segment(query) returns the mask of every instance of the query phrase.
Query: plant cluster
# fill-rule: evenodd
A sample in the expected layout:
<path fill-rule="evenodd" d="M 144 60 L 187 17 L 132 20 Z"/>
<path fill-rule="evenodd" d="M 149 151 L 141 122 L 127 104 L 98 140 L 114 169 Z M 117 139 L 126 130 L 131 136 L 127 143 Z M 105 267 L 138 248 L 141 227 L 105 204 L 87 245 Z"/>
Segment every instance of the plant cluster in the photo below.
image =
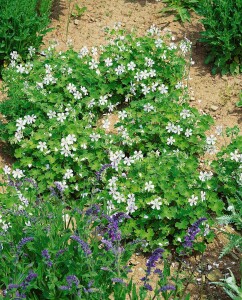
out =
<path fill-rule="evenodd" d="M 60 196 L 71 205 L 81 198 L 83 204 L 98 203 L 104 206 L 109 215 L 117 211 L 124 211 L 132 217 L 124 222 L 122 226 L 125 237 L 132 240 L 138 237 L 147 241 L 147 249 L 169 244 L 178 245 L 185 236 L 187 227 L 198 218 L 205 217 L 211 222 L 210 213 L 220 214 L 224 205 L 218 192 L 218 178 L 208 166 L 201 164 L 200 157 L 206 153 L 216 153 L 216 137 L 205 134 L 213 122 L 211 116 L 201 114 L 186 103 L 187 96 L 186 89 L 187 64 L 186 57 L 189 53 L 190 42 L 186 40 L 177 45 L 172 40 L 172 36 L 152 26 L 146 37 L 137 37 L 133 34 L 126 34 L 121 30 L 112 30 L 109 45 L 98 48 L 94 47 L 90 50 L 84 46 L 78 54 L 71 49 L 65 53 L 56 53 L 51 49 L 45 53 L 44 57 L 24 63 L 18 58 L 12 61 L 4 76 L 8 89 L 9 99 L 0 105 L 0 110 L 7 120 L 1 124 L 1 137 L 12 144 L 17 160 L 12 171 L 7 165 L 3 171 L 11 179 L 33 178 L 38 184 L 39 193 L 49 199 L 48 189 L 51 191 L 53 204 Z M 110 114 L 116 112 L 119 120 L 113 129 L 110 124 Z M 205 244 L 199 243 L 194 247 L 202 251 Z M 210 232 L 207 237 L 212 238 Z"/>
<path fill-rule="evenodd" d="M 184 265 L 183 258 L 191 250 L 202 225 L 206 218 L 199 219 L 189 228 L 183 242 L 183 252 L 179 257 L 179 264 L 177 270 L 171 273 L 171 261 L 166 256 L 166 252 L 161 248 L 157 248 L 147 260 L 145 276 L 139 280 L 144 284 L 138 289 L 127 274 L 132 272 L 128 264 L 129 259 L 136 248 L 142 246 L 143 241 L 139 240 L 127 242 L 123 239 L 120 228 L 121 223 L 130 216 L 121 212 L 109 215 L 105 214 L 100 206 L 95 204 L 84 208 L 81 200 L 71 207 L 60 197 L 58 205 L 53 205 L 51 201 L 44 200 L 39 193 L 38 186 L 34 180 L 26 178 L 18 180 L 6 180 L 5 193 L 1 194 L 0 237 L 1 256 L 0 261 L 0 287 L 3 293 L 0 299 L 109 299 L 110 295 L 114 299 L 119 300 L 130 299 L 134 300 L 157 299 L 181 299 L 186 293 L 186 288 L 191 279 L 182 275 Z M 151 277 L 158 276 L 156 287 L 152 282 Z M 163 267 L 157 266 L 163 261 Z M 148 293 L 153 290 L 153 297 Z M 188 294 L 185 299 L 190 299 Z"/>
<path fill-rule="evenodd" d="M 32 56 L 33 53 L 38 50 L 42 42 L 44 34 L 48 31 L 47 27 L 49 23 L 50 11 L 52 3 L 52 0 L 0 0 L 1 15 L 0 22 L 0 65 L 2 65 L 4 60 L 9 61 L 10 52 L 12 59 L 16 59 L 19 54 L 25 59 L 27 55 Z"/>
<path fill-rule="evenodd" d="M 190 12 L 196 10 L 200 1 L 196 0 L 162 0 L 162 2 L 166 3 L 167 6 L 163 9 L 162 9 L 161 13 L 174 13 L 176 14 L 174 20 L 176 21 L 180 21 L 183 23 L 187 21 L 190 22 L 191 15 Z"/>
<path fill-rule="evenodd" d="M 122 290 L 122 285 L 128 273 L 127 262 L 138 243 L 121 244 L 121 237 L 119 225 L 122 219 L 130 217 L 121 212 L 107 217 L 96 204 L 83 210 L 81 203 L 71 209 L 61 198 L 55 207 L 51 202 L 44 201 L 38 193 L 38 188 L 35 182 L 26 178 L 23 180 L 9 181 L 5 193 L 1 195 L 1 208 L 0 223 L 1 231 L 0 238 L 1 254 L 0 287 L 3 291 L 3 299 L 108 299 L 113 292 L 116 299 L 124 299 L 116 297 Z"/>
<path fill-rule="evenodd" d="M 241 16 L 242 4 L 241 0 L 204 0 L 200 6 L 199 10 L 199 14 L 203 17 L 201 22 L 204 26 L 205 30 L 201 33 L 201 37 L 200 41 L 208 45 L 208 54 L 205 60 L 205 63 L 212 63 L 212 73 L 214 74 L 220 72 L 224 74 L 228 73 L 237 74 L 241 72 L 242 50 L 241 33 L 242 23 Z"/>

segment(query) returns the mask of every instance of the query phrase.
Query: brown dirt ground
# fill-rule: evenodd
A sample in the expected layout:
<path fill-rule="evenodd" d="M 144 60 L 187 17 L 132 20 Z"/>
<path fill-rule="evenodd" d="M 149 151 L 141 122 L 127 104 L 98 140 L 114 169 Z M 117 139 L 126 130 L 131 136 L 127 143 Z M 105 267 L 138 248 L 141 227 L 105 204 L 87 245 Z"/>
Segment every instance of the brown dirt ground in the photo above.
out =
<path fill-rule="evenodd" d="M 128 30 L 135 28 L 138 35 L 142 35 L 153 23 L 160 27 L 168 27 L 179 40 L 185 36 L 193 42 L 192 54 L 192 58 L 195 63 L 190 70 L 190 79 L 189 83 L 191 98 L 191 105 L 196 107 L 203 113 L 209 113 L 214 117 L 216 125 L 221 125 L 225 128 L 227 126 L 232 127 L 236 125 L 242 130 L 242 109 L 235 106 L 239 98 L 239 94 L 242 87 L 242 75 L 230 76 L 211 75 L 209 67 L 204 65 L 203 61 L 206 53 L 206 48 L 197 41 L 199 37 L 199 32 L 203 30 L 198 17 L 193 15 L 191 23 L 187 23 L 183 25 L 173 21 L 173 16 L 162 16 L 158 13 L 165 5 L 159 1 L 132 0 L 54 0 L 51 26 L 54 30 L 47 34 L 44 40 L 46 46 L 52 41 L 58 42 L 57 49 L 65 51 L 68 47 L 68 43 L 72 43 L 74 49 L 78 50 L 83 46 L 97 46 L 105 43 L 104 27 L 113 27 L 115 22 L 122 22 L 124 28 Z M 217 281 L 228 274 L 228 267 L 235 273 L 238 280 L 240 276 L 239 260 L 240 260 L 238 253 L 233 253 L 220 260 L 218 258 L 220 252 L 226 242 L 226 237 L 218 230 L 215 241 L 209 245 L 204 258 L 203 268 L 196 273 L 195 283 L 189 287 L 193 300 L 205 299 L 212 300 L 216 299 L 223 300 L 231 299 L 220 288 L 209 284 L 210 281 Z M 146 258 L 141 254 L 134 255 L 130 263 L 133 271 L 132 275 L 136 284 L 141 285 L 140 279 L 144 273 Z M 79 18 L 68 18 L 76 3 L 81 7 L 87 7 L 86 12 Z M 6 163 L 10 163 L 7 153 L 3 149 L 3 145 L 0 143 L 0 167 Z M 190 263 L 194 265 L 196 258 L 192 258 Z M 0 101 L 3 96 L 0 91 Z M 114 117 L 113 123 L 118 118 Z M 231 230 L 231 227 L 225 230 Z"/>

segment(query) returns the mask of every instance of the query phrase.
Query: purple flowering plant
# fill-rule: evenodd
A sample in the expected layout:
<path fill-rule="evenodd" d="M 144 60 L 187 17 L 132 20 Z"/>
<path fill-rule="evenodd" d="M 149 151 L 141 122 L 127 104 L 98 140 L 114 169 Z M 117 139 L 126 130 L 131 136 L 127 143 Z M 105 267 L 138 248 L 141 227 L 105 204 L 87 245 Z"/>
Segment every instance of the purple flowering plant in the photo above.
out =
<path fill-rule="evenodd" d="M 108 216 L 103 213 L 101 207 L 96 204 L 85 209 L 77 202 L 75 207 L 71 207 L 60 198 L 60 203 L 56 205 L 46 202 L 38 193 L 34 186 L 28 182 L 24 182 L 19 190 L 16 186 L 8 188 L 5 194 L 0 194 L 1 204 L 0 243 L 1 249 L 0 266 L 0 289 L 4 291 L 4 296 L 0 296 L 0 299 L 95 299 L 107 299 L 111 293 L 119 294 L 121 290 L 126 293 L 127 270 L 126 265 L 137 244 L 133 243 L 125 244 L 122 239 L 121 232 L 119 226 L 120 221 L 128 217 L 124 212 Z M 14 197 L 22 191 L 28 201 L 28 206 L 23 206 L 22 197 Z M 15 203 L 10 207 L 8 202 L 12 203 L 13 198 Z M 106 247 L 109 242 L 110 247 Z"/>

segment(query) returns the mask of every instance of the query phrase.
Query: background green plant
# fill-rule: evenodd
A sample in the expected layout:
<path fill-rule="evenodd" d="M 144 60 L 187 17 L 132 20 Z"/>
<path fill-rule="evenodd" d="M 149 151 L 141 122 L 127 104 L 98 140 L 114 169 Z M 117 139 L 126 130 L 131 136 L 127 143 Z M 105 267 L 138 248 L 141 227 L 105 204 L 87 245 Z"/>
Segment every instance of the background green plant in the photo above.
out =
<path fill-rule="evenodd" d="M 242 4 L 241 0 L 204 0 L 200 6 L 199 13 L 202 17 L 201 22 L 204 26 L 205 30 L 201 33 L 201 37 L 200 41 L 206 44 L 208 48 L 208 54 L 205 60 L 206 64 L 212 63 L 212 74 L 220 72 L 224 74 L 228 73 L 237 74 L 241 72 L 242 48 L 241 33 L 242 35 L 242 21 L 241 16 Z"/>
<path fill-rule="evenodd" d="M 4 60 L 10 60 L 10 52 L 15 51 L 25 59 L 28 53 L 28 48 L 31 46 L 38 50 L 42 42 L 44 34 L 48 31 L 47 27 L 50 20 L 50 13 L 52 2 L 52 0 L 1 0 L 0 3 L 0 64 L 2 64 Z"/>
<path fill-rule="evenodd" d="M 169 13 L 174 13 L 176 14 L 174 20 L 176 21 L 180 21 L 183 23 L 187 21 L 190 22 L 191 18 L 191 11 L 193 11 L 197 8 L 200 1 L 196 0 L 162 0 L 162 2 L 166 3 L 166 7 L 163 9 L 161 11 L 162 14 Z"/>

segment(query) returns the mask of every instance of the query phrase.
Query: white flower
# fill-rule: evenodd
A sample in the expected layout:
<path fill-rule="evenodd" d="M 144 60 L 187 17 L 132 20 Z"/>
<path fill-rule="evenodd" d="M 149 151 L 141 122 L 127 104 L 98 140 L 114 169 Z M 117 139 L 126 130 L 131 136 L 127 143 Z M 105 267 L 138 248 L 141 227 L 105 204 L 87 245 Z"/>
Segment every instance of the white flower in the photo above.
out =
<path fill-rule="evenodd" d="M 125 157 L 124 160 L 124 164 L 128 166 L 130 166 L 133 162 L 134 164 L 134 160 L 130 157 Z"/>
<path fill-rule="evenodd" d="M 205 180 L 210 180 L 212 178 L 213 174 L 210 170 L 209 172 L 206 171 L 202 172 L 204 171 L 200 171 L 199 179 L 203 182 L 207 181 Z"/>
<path fill-rule="evenodd" d="M 135 160 L 139 160 L 144 158 L 143 157 L 142 151 L 134 151 L 133 159 Z"/>
<path fill-rule="evenodd" d="M 80 51 L 78 55 L 79 58 L 82 58 L 87 55 L 89 51 L 87 47 L 85 45 Z"/>
<path fill-rule="evenodd" d="M 103 124 L 102 127 L 107 130 L 108 130 L 110 126 L 110 122 L 108 118 L 102 121 Z"/>
<path fill-rule="evenodd" d="M 73 177 L 74 177 L 73 170 L 71 169 L 67 169 L 63 177 L 63 179 L 69 179 Z"/>
<path fill-rule="evenodd" d="M 50 119 L 51 119 L 55 117 L 56 117 L 56 112 L 51 110 L 47 113 L 47 115 L 49 118 Z"/>
<path fill-rule="evenodd" d="M 113 196 L 114 200 L 118 201 L 116 202 L 119 203 L 125 202 L 125 198 L 124 195 L 118 192 L 116 192 Z"/>
<path fill-rule="evenodd" d="M 148 203 L 150 206 L 151 204 L 152 209 L 155 209 L 160 210 L 160 206 L 162 205 L 162 202 L 160 197 L 157 198 Z"/>
<path fill-rule="evenodd" d="M 216 135 L 220 136 L 222 134 L 223 130 L 223 126 L 219 125 L 221 126 L 216 126 L 216 127 L 215 131 Z"/>
<path fill-rule="evenodd" d="M 183 109 L 180 114 L 180 116 L 184 119 L 185 119 L 191 116 L 191 114 L 189 110 Z"/>
<path fill-rule="evenodd" d="M 149 78 L 149 72 L 146 70 L 142 71 L 140 73 L 141 80 L 144 79 L 145 79 Z"/>
<path fill-rule="evenodd" d="M 169 133 L 173 132 L 174 130 L 175 125 L 173 124 L 174 123 L 168 122 L 168 126 L 167 124 L 166 129 L 168 132 Z"/>
<path fill-rule="evenodd" d="M 155 63 L 154 60 L 153 60 L 150 58 L 145 57 L 145 66 L 150 67 L 152 67 L 154 64 Z"/>
<path fill-rule="evenodd" d="M 230 153 L 230 157 L 232 161 L 235 160 L 233 161 L 239 162 L 241 159 L 241 153 L 240 155 L 238 149 L 234 150 L 236 151 Z"/>
<path fill-rule="evenodd" d="M 207 145 L 206 148 L 206 152 L 212 155 L 216 153 L 218 151 L 216 146 L 214 145 Z"/>
<path fill-rule="evenodd" d="M 29 116 L 31 115 L 27 115 L 24 117 L 24 122 L 25 120 L 26 124 L 31 124 L 35 122 L 36 120 L 36 116 L 35 115 Z"/>
<path fill-rule="evenodd" d="M 215 145 L 215 143 L 217 139 L 214 135 L 211 135 L 206 138 L 206 143 L 209 145 Z"/>
<path fill-rule="evenodd" d="M 188 201 L 190 205 L 191 206 L 196 205 L 198 200 L 198 197 L 194 195 L 192 195 L 191 198 L 188 199 Z"/>
<path fill-rule="evenodd" d="M 12 174 L 14 178 L 20 179 L 25 176 L 24 175 L 23 171 L 19 169 L 16 169 L 12 171 Z"/>
<path fill-rule="evenodd" d="M 48 84 L 55 83 L 56 82 L 56 78 L 54 78 L 52 74 L 46 74 L 46 75 L 43 79 L 43 84 L 50 85 Z"/>
<path fill-rule="evenodd" d="M 150 92 L 150 88 L 144 84 L 143 83 L 142 92 L 144 95 L 145 95 L 149 93 Z"/>
<path fill-rule="evenodd" d="M 12 227 L 10 223 L 3 223 L 2 228 L 5 232 L 9 229 L 7 228 L 11 228 Z"/>
<path fill-rule="evenodd" d="M 62 124 L 66 118 L 67 117 L 65 113 L 58 113 L 57 116 L 57 121 L 60 121 Z"/>
<path fill-rule="evenodd" d="M 99 100 L 99 104 L 102 105 L 106 105 L 108 101 L 107 98 L 108 100 L 108 96 L 106 95 L 102 96 L 100 96 Z"/>
<path fill-rule="evenodd" d="M 20 55 L 16 52 L 18 51 L 12 51 L 10 54 L 12 60 L 17 60 L 19 56 Z"/>
<path fill-rule="evenodd" d="M 184 88 L 182 87 L 184 86 L 182 82 L 178 82 L 175 86 L 176 89 Z"/>
<path fill-rule="evenodd" d="M 92 99 L 91 100 L 88 104 L 88 106 L 87 104 L 88 108 L 92 108 L 95 104 L 95 99 L 94 98 Z"/>
<path fill-rule="evenodd" d="M 34 56 L 32 55 L 35 54 L 36 49 L 32 46 L 31 45 L 28 49 L 30 57 Z"/>
<path fill-rule="evenodd" d="M 25 129 L 26 122 L 27 121 L 21 118 L 20 118 L 16 120 L 16 123 L 17 131 L 21 131 L 21 130 Z"/>
<path fill-rule="evenodd" d="M 91 141 L 97 141 L 101 138 L 100 134 L 93 133 L 88 136 L 91 138 Z"/>
<path fill-rule="evenodd" d="M 170 42 L 170 46 L 167 48 L 170 50 L 177 49 L 177 48 L 176 44 L 172 42 L 171 44 Z"/>
<path fill-rule="evenodd" d="M 15 134 L 15 138 L 19 143 L 23 137 L 23 132 L 21 131 L 16 131 Z"/>
<path fill-rule="evenodd" d="M 150 182 L 146 182 L 145 185 L 144 190 L 149 192 L 153 191 L 155 187 L 152 182 L 153 181 L 148 181 Z"/>
<path fill-rule="evenodd" d="M 156 70 L 152 69 L 151 69 L 149 73 L 149 76 L 152 78 L 156 76 Z M 152 85 L 153 87 L 153 84 Z"/>
<path fill-rule="evenodd" d="M 106 66 L 109 67 L 113 65 L 112 59 L 110 58 L 108 58 L 104 60 Z"/>
<path fill-rule="evenodd" d="M 160 84 L 162 85 L 158 87 L 158 91 L 159 90 L 161 94 L 167 94 L 168 92 L 168 87 L 163 84 Z"/>
<path fill-rule="evenodd" d="M 192 134 L 192 129 L 186 129 L 185 134 L 186 137 L 190 137 Z"/>
<path fill-rule="evenodd" d="M 67 87 L 67 90 L 71 93 L 72 93 L 76 92 L 76 88 L 74 84 L 70 83 L 69 83 Z"/>
<path fill-rule="evenodd" d="M 154 110 L 154 106 L 153 106 L 149 103 L 148 103 L 144 105 L 144 111 L 148 112 L 152 112 L 150 111 Z"/>
<path fill-rule="evenodd" d="M 180 134 L 183 130 L 184 129 L 180 127 L 182 126 L 178 125 L 174 128 L 173 132 L 177 133 L 179 136 Z"/>
<path fill-rule="evenodd" d="M 47 147 L 46 142 L 39 141 L 37 146 L 37 150 L 38 148 L 42 153 L 46 148 L 47 150 Z"/>
<path fill-rule="evenodd" d="M 206 200 L 206 192 L 202 191 L 201 192 L 201 200 L 204 201 Z"/>
<path fill-rule="evenodd" d="M 107 203 L 107 208 L 109 215 L 115 208 L 115 207 L 112 201 L 110 200 L 108 200 Z"/>
<path fill-rule="evenodd" d="M 5 165 L 3 169 L 4 173 L 7 175 L 11 174 L 11 168 L 9 166 Z"/>
<path fill-rule="evenodd" d="M 79 100 L 82 98 L 82 94 L 78 91 L 76 91 L 73 93 L 74 99 Z"/>
<path fill-rule="evenodd" d="M 122 64 L 120 65 L 116 68 L 115 69 L 115 73 L 118 75 L 120 75 L 124 73 L 125 71 L 125 66 Z"/>
<path fill-rule="evenodd" d="M 92 47 L 91 51 L 94 56 L 97 56 L 98 54 L 98 49 L 96 47 Z"/>
<path fill-rule="evenodd" d="M 160 39 L 155 40 L 155 45 L 157 48 L 161 48 L 163 43 L 163 40 L 159 38 Z"/>
<path fill-rule="evenodd" d="M 164 60 L 166 59 L 166 51 L 167 53 L 166 49 L 160 57 L 163 61 Z"/>
<path fill-rule="evenodd" d="M 134 71 L 134 70 L 136 66 L 136 64 L 135 63 L 131 61 L 132 62 L 128 63 L 127 68 L 129 70 Z"/>
<path fill-rule="evenodd" d="M 22 74 L 26 71 L 25 67 L 21 64 L 16 67 L 16 72 Z"/>
<path fill-rule="evenodd" d="M 119 119 L 123 120 L 128 116 L 126 111 L 124 109 L 123 111 L 119 111 L 118 114 Z"/>
<path fill-rule="evenodd" d="M 175 141 L 175 140 L 172 136 L 168 138 L 167 139 L 167 145 L 172 145 Z"/>
<path fill-rule="evenodd" d="M 90 63 L 89 61 L 89 65 L 90 67 L 88 68 L 93 69 L 97 69 L 98 67 L 98 62 L 94 59 L 92 59 Z"/>

